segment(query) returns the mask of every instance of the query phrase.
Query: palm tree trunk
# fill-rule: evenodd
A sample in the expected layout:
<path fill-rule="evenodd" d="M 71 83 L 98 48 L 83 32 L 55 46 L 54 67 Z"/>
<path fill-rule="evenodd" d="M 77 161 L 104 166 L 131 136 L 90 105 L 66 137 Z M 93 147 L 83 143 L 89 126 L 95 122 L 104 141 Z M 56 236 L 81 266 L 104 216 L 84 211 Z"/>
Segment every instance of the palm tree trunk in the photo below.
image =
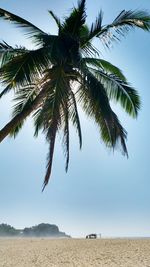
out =
<path fill-rule="evenodd" d="M 15 128 L 16 128 L 16 126 L 28 116 L 29 116 L 32 111 L 35 110 L 40 103 L 43 99 L 43 96 L 44 98 L 47 92 L 47 86 L 44 86 L 46 87 L 42 89 L 38 95 L 34 100 L 32 103 L 28 108 L 28 109 L 23 110 L 20 114 L 17 115 L 8 123 L 0 130 L 0 142 L 2 142 L 5 137 L 10 134 L 11 131 Z"/>

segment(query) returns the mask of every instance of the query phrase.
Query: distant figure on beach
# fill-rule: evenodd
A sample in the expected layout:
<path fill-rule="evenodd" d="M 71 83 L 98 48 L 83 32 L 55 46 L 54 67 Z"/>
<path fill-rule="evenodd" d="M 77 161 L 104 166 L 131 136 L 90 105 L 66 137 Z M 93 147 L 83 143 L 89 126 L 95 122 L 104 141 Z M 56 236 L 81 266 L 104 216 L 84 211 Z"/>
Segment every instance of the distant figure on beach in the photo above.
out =
<path fill-rule="evenodd" d="M 96 239 L 97 237 L 97 235 L 95 234 L 90 234 L 86 236 L 86 239 Z"/>

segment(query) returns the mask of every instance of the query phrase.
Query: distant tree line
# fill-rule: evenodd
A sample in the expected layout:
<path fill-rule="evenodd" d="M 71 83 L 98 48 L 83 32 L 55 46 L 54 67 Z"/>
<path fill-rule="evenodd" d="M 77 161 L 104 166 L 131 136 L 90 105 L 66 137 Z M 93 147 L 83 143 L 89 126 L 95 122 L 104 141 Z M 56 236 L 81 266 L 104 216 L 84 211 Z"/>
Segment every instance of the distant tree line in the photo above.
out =
<path fill-rule="evenodd" d="M 2 223 L 1 225 L 0 223 L 0 237 L 13 237 L 18 236 L 27 237 L 70 237 L 70 236 L 65 234 L 64 232 L 60 232 L 58 226 L 54 225 L 55 224 L 42 223 L 35 226 L 30 227 L 28 228 L 20 229 L 16 229 L 10 225 Z"/>
<path fill-rule="evenodd" d="M 0 224 L 0 236 L 15 236 L 19 235 L 19 230 L 18 230 L 11 226 L 6 224 Z"/>

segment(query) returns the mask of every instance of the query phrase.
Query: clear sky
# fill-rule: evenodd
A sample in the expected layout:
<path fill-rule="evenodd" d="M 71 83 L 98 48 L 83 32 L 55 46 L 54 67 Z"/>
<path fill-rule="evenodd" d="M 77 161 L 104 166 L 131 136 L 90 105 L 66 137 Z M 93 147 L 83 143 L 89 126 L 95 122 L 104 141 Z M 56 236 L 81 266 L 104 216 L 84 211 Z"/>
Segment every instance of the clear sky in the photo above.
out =
<path fill-rule="evenodd" d="M 139 91 L 142 101 L 142 107 L 137 120 L 133 120 L 125 115 L 118 106 L 113 106 L 128 133 L 128 141 L 129 159 L 124 158 L 119 151 L 112 152 L 105 148 L 100 139 L 99 134 L 94 124 L 81 113 L 81 117 L 83 137 L 83 149 L 79 152 L 77 136 L 72 129 L 71 156 L 69 170 L 66 175 L 64 168 L 64 159 L 59 138 L 57 143 L 51 180 L 43 193 L 41 191 L 45 171 L 46 157 L 48 149 L 44 136 L 40 135 L 38 139 L 33 139 L 33 129 L 31 120 L 27 121 L 24 128 L 15 140 L 8 138 L 0 145 L 0 223 L 4 222 L 19 228 L 33 225 L 43 222 L 54 223 L 58 225 L 60 230 L 77 237 L 93 232 L 100 233 L 104 236 L 150 236 L 150 178 L 149 159 L 150 143 L 149 139 L 150 133 L 149 117 L 150 111 L 150 34 L 139 30 L 129 32 L 127 37 L 117 44 L 109 51 L 102 50 L 102 57 L 121 68 L 132 85 Z M 12 0 L 0 0 L 0 7 L 23 17 L 49 33 L 56 33 L 56 27 L 46 10 L 52 9 L 59 17 L 65 16 L 76 1 L 57 0 L 53 1 L 45 0 Z M 101 7 L 104 12 L 104 23 L 110 23 L 122 9 L 145 9 L 150 11 L 150 0 L 128 0 L 124 1 L 116 0 L 87 0 L 87 22 L 91 24 Z M 31 43 L 26 39 L 21 30 L 16 28 L 7 22 L 0 21 L 0 39 L 12 44 L 20 44 L 32 47 Z M 6 96 L 0 103 L 0 124 L 1 128 L 10 118 L 11 108 L 10 96 Z M 97 40 L 96 45 L 101 49 L 101 44 Z"/>

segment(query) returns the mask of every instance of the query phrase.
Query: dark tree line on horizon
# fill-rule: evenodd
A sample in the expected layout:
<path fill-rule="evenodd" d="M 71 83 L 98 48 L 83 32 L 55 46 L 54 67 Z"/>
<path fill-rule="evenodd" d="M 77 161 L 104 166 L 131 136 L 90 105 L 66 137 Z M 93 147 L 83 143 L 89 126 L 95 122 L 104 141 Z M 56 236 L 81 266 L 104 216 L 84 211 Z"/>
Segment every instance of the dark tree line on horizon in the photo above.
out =
<path fill-rule="evenodd" d="M 60 232 L 58 226 L 54 225 L 55 224 L 42 223 L 35 226 L 30 227 L 22 229 L 16 229 L 10 225 L 2 223 L 1 225 L 0 223 L 0 237 L 70 237 L 70 236 L 65 234 L 64 232 Z"/>

